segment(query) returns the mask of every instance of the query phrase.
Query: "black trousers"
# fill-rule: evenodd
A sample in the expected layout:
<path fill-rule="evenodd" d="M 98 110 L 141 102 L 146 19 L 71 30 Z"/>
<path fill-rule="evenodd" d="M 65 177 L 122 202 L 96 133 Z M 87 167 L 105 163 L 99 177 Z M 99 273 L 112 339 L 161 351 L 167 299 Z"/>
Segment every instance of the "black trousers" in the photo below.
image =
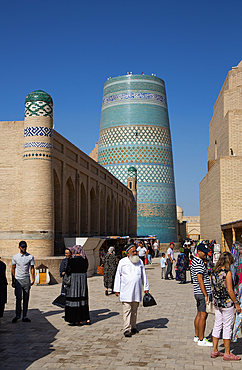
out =
<path fill-rule="evenodd" d="M 15 279 L 15 286 L 16 306 L 16 317 L 21 317 L 21 302 L 23 298 L 23 318 L 27 317 L 27 313 L 28 307 L 29 298 L 30 288 L 31 286 L 29 278 L 25 278 L 27 279 L 19 280 Z"/>

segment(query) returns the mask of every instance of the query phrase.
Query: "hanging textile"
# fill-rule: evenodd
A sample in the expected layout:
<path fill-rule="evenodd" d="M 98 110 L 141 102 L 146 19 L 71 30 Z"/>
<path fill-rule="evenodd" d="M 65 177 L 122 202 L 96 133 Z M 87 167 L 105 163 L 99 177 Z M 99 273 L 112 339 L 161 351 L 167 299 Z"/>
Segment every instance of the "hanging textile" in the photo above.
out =
<path fill-rule="evenodd" d="M 235 264 L 231 265 L 230 271 L 231 269 L 234 285 L 234 291 L 237 298 L 240 302 L 240 306 L 242 307 L 242 246 L 240 243 L 236 242 L 233 246 L 231 252 L 234 258 L 234 263 Z M 240 329 L 242 325 L 242 313 L 238 314 L 236 313 L 233 331 L 232 336 L 232 342 L 237 342 L 238 337 Z"/>

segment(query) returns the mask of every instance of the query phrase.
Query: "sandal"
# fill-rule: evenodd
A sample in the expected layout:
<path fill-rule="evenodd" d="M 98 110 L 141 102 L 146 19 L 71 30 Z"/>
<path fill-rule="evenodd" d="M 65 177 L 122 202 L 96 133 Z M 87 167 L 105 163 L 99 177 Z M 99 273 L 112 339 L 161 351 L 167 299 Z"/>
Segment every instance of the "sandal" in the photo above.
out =
<path fill-rule="evenodd" d="M 211 358 L 223 357 L 225 355 L 219 351 L 212 351 L 211 354 Z"/>
<path fill-rule="evenodd" d="M 237 361 L 241 360 L 241 357 L 239 356 L 237 356 L 232 353 L 228 354 L 230 355 L 224 354 L 223 359 L 223 360 L 228 361 Z"/>

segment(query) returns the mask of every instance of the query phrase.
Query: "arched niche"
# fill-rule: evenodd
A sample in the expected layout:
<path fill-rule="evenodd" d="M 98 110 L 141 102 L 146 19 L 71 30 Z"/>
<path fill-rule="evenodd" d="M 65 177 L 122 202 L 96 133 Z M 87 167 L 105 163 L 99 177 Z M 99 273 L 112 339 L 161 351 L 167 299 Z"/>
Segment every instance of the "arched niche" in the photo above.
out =
<path fill-rule="evenodd" d="M 69 177 L 66 183 L 66 219 L 67 233 L 71 236 L 75 236 L 76 234 L 76 207 L 75 191 L 73 183 L 71 177 Z"/>
<path fill-rule="evenodd" d="M 87 196 L 85 188 L 83 183 L 81 183 L 80 192 L 80 231 L 81 235 L 86 235 L 88 231 L 87 217 L 88 213 L 87 206 Z"/>
<path fill-rule="evenodd" d="M 124 231 L 123 230 L 123 208 L 122 201 L 120 201 L 119 204 L 119 234 L 122 235 L 123 235 Z"/>
<path fill-rule="evenodd" d="M 105 217 L 105 201 L 104 196 L 102 190 L 100 193 L 100 235 L 104 235 L 106 234 L 105 227 L 106 222 Z"/>
<path fill-rule="evenodd" d="M 97 235 L 98 233 L 98 222 L 97 224 L 99 209 L 98 204 L 98 200 L 94 189 L 93 186 L 90 191 L 90 211 L 91 216 L 90 225 L 90 229 L 91 235 Z"/>
<path fill-rule="evenodd" d="M 118 225 L 118 209 L 116 200 L 114 200 L 114 235 L 118 235 L 119 234 Z"/>
<path fill-rule="evenodd" d="M 57 174 L 55 170 L 53 170 L 54 190 L 54 229 L 55 233 L 54 248 L 54 254 L 59 254 L 63 253 L 64 247 L 62 235 L 62 212 L 61 191 L 61 187 L 59 179 Z"/>
<path fill-rule="evenodd" d="M 109 195 L 108 194 L 107 201 L 107 218 L 106 216 L 107 224 L 107 235 L 112 235 L 112 208 L 111 199 Z"/>
<path fill-rule="evenodd" d="M 124 224 L 123 231 L 124 235 L 127 235 L 128 234 L 127 229 L 127 210 L 125 204 L 123 208 L 124 213 L 123 211 L 124 215 Z"/>

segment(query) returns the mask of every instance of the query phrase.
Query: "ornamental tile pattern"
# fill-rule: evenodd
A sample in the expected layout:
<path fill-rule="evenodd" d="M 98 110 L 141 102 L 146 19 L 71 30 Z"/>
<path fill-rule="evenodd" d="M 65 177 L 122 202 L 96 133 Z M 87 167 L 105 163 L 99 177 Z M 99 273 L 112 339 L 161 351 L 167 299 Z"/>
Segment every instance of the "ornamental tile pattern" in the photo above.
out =
<path fill-rule="evenodd" d="M 43 127 L 39 126 L 40 127 L 28 127 L 24 129 L 24 137 L 31 136 L 42 136 L 49 137 L 53 138 L 53 129 L 47 127 Z"/>
<path fill-rule="evenodd" d="M 134 92 L 128 92 L 130 93 L 125 93 L 113 95 L 109 96 L 104 98 L 102 102 L 102 108 L 104 108 L 106 104 L 111 103 L 109 102 L 120 101 L 125 100 L 130 102 L 130 100 L 146 100 L 159 102 L 167 104 L 166 97 L 165 97 L 161 95 L 152 93 L 144 93 L 138 92 L 132 93 Z"/>
<path fill-rule="evenodd" d="M 173 168 L 170 166 L 154 165 L 140 164 L 136 164 L 130 163 L 126 165 L 119 164 L 121 165 L 105 165 L 104 167 L 122 182 L 127 186 L 128 170 L 131 165 L 135 166 L 137 170 L 137 182 L 156 183 L 161 183 L 170 184 L 174 186 L 174 181 Z"/>
<path fill-rule="evenodd" d="M 49 117 L 53 118 L 53 104 L 42 101 L 38 101 L 30 102 L 32 101 L 27 101 L 25 104 L 25 117 L 34 116 L 42 116 Z"/>
<path fill-rule="evenodd" d="M 151 203 L 170 204 L 174 204 L 174 187 L 172 184 L 150 183 L 152 184 L 143 183 L 139 183 L 138 187 L 137 198 L 139 203 Z"/>
<path fill-rule="evenodd" d="M 24 160 L 27 159 L 46 159 L 51 160 L 52 157 L 53 159 L 53 156 L 49 154 L 41 153 L 36 153 L 30 152 L 32 153 L 27 153 L 23 155 Z"/>
<path fill-rule="evenodd" d="M 28 142 L 30 143 L 25 143 L 24 146 L 24 148 L 36 147 L 43 148 L 41 147 L 45 148 L 49 148 L 52 149 L 53 147 L 53 145 L 49 143 L 43 142 Z"/>
<path fill-rule="evenodd" d="M 172 161 L 171 150 L 166 148 L 159 148 L 151 146 L 122 146 L 120 147 L 111 148 L 100 150 L 99 153 L 98 160 L 100 164 L 104 166 L 109 164 L 126 163 L 134 162 L 135 163 L 150 163 L 157 164 L 172 165 Z"/>
<path fill-rule="evenodd" d="M 171 147 L 170 130 L 166 128 L 162 127 L 150 126 L 143 126 L 138 125 L 134 126 L 121 126 L 108 129 L 101 131 L 99 137 L 99 149 L 102 150 L 102 148 L 111 147 L 118 145 L 136 144 L 141 145 L 158 145 L 164 147 Z"/>

